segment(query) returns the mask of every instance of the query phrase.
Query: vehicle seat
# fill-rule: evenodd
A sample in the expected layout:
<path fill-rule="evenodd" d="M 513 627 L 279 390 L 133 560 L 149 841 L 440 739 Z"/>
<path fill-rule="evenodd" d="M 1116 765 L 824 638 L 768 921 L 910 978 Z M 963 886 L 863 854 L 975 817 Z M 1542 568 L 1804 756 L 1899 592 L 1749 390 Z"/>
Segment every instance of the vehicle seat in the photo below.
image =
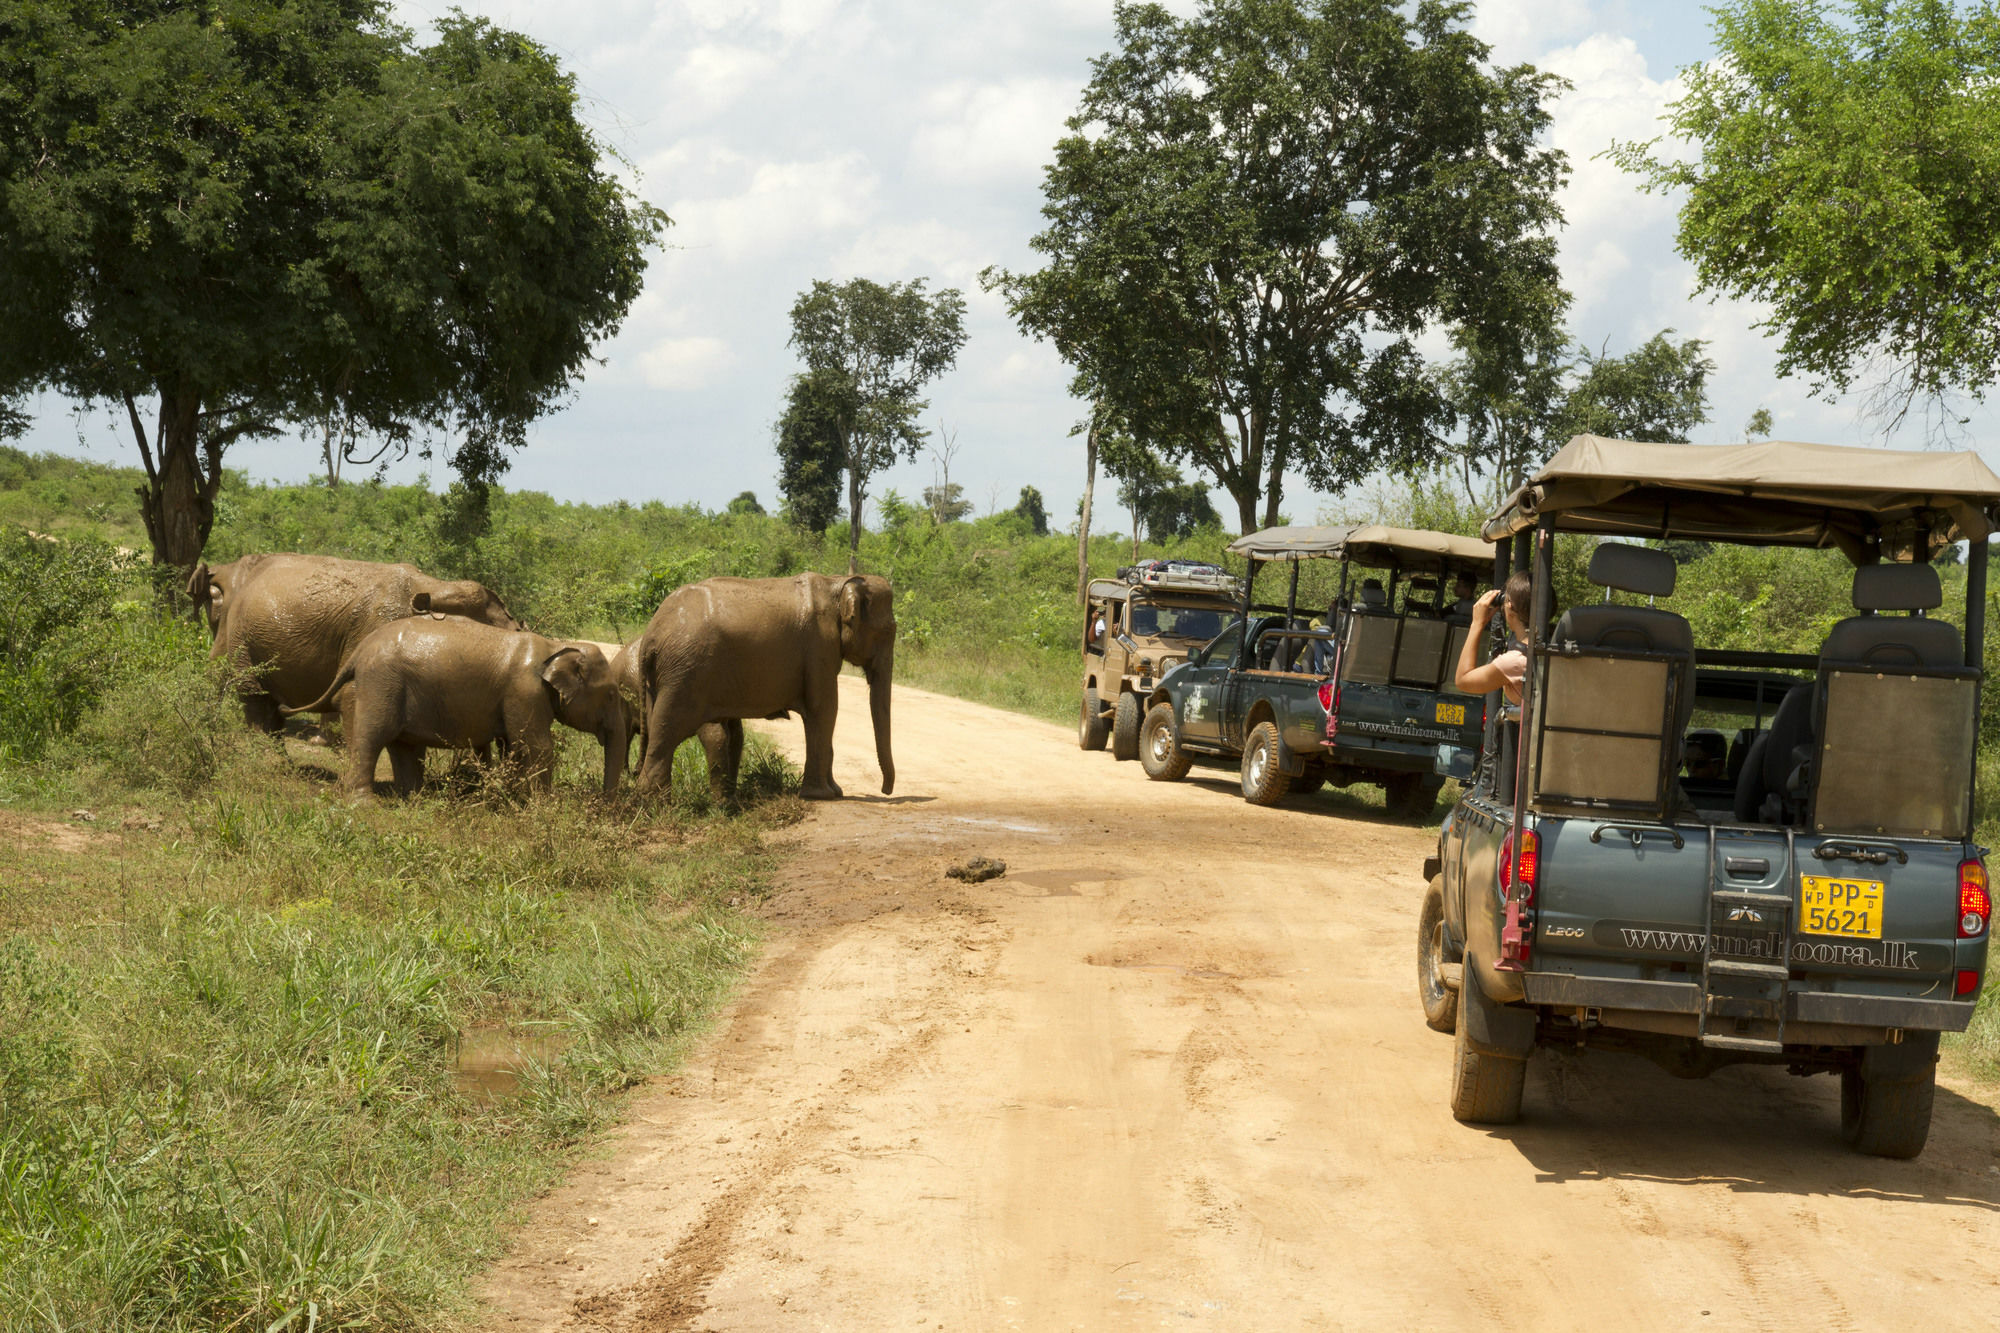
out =
<path fill-rule="evenodd" d="M 1388 684 L 1395 668 L 1398 639 L 1403 623 L 1403 618 L 1358 604 L 1347 618 L 1342 671 L 1343 678 L 1360 683 Z"/>
<path fill-rule="evenodd" d="M 1680 748 L 1695 706 L 1692 686 L 1693 644 L 1691 627 L 1681 615 L 1653 608 L 1604 603 L 1572 606 L 1560 618 L 1552 638 L 1555 644 L 1668 653 L 1684 661 L 1677 711 L 1670 733 L 1675 750 L 1672 767 L 1677 772 L 1681 766 Z M 1601 543 L 1593 552 L 1586 576 L 1596 585 L 1652 597 L 1671 596 L 1676 586 L 1678 566 L 1666 551 L 1620 543 Z"/>
<path fill-rule="evenodd" d="M 1963 665 L 1963 647 L 1958 628 L 1945 621 L 1927 619 L 1922 613 L 1942 605 L 1942 590 L 1936 568 L 1923 564 L 1886 564 L 1858 567 L 1854 573 L 1852 601 L 1862 614 L 1837 622 L 1820 650 L 1822 663 L 1853 666 L 1909 666 L 1947 668 Z M 1912 614 L 1901 616 L 1881 615 L 1886 611 L 1904 611 Z"/>
<path fill-rule="evenodd" d="M 1737 782 L 1733 813 L 1738 821 L 1784 824 L 1796 821 L 1803 813 L 1813 741 L 1813 686 L 1802 684 L 1788 691 L 1772 718 L 1770 728 L 1752 742 Z"/>

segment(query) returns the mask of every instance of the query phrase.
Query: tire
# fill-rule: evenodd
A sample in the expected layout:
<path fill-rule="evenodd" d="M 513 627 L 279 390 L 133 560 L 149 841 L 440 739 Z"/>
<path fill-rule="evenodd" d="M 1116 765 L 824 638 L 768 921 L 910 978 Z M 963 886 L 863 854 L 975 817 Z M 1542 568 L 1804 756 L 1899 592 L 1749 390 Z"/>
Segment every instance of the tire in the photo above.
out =
<path fill-rule="evenodd" d="M 1418 772 L 1394 773 L 1383 782 L 1387 807 L 1392 817 L 1411 820 L 1427 818 L 1433 813 L 1443 781 L 1434 775 Z"/>
<path fill-rule="evenodd" d="M 1323 767 L 1316 765 L 1308 765 L 1304 773 L 1291 779 L 1291 794 L 1303 796 L 1310 795 L 1322 789 L 1326 784 L 1326 777 Z"/>
<path fill-rule="evenodd" d="M 1161 702 L 1152 706 L 1146 713 L 1140 739 L 1139 759 L 1147 778 L 1158 781 L 1176 781 L 1185 777 L 1192 766 L 1192 759 L 1179 747 L 1177 726 L 1171 702 Z"/>
<path fill-rule="evenodd" d="M 1137 695 L 1129 690 L 1121 692 L 1115 707 L 1110 739 L 1110 747 L 1114 760 L 1126 761 L 1138 758 L 1143 710 Z"/>
<path fill-rule="evenodd" d="M 1464 965 L 1454 1030 L 1454 1057 L 1450 1094 L 1451 1113 L 1458 1122 L 1473 1124 L 1508 1125 L 1518 1121 L 1525 1086 L 1526 1058 L 1501 1056 L 1475 1050 L 1471 1044 L 1468 1014 L 1472 1004 L 1483 1002 L 1483 997 L 1469 999 L 1465 991 L 1479 985 L 1469 958 Z"/>
<path fill-rule="evenodd" d="M 1418 989 L 1427 1024 L 1433 1031 L 1455 1034 L 1459 1005 L 1459 992 L 1446 986 L 1443 979 L 1443 964 L 1462 961 L 1449 947 L 1444 919 L 1443 882 L 1441 875 L 1430 880 L 1420 911 L 1417 944 Z"/>
<path fill-rule="evenodd" d="M 1079 716 L 1078 741 L 1080 748 L 1087 751 L 1103 750 L 1111 730 L 1102 715 L 1102 710 L 1095 687 L 1086 687 L 1082 695 Z"/>
<path fill-rule="evenodd" d="M 1843 1139 L 1857 1151 L 1868 1155 L 1907 1160 L 1919 1156 L 1927 1140 L 1934 1102 L 1935 1078 L 1934 1066 L 1917 1077 L 1906 1079 L 1867 1078 L 1859 1067 L 1844 1068 L 1841 1075 L 1841 1127 Z"/>
<path fill-rule="evenodd" d="M 1241 783 L 1244 799 L 1253 805 L 1272 806 L 1282 800 L 1290 788 L 1290 778 L 1282 769 L 1280 758 L 1280 735 L 1274 722 L 1264 721 L 1253 728 L 1247 740 L 1241 761 Z"/>

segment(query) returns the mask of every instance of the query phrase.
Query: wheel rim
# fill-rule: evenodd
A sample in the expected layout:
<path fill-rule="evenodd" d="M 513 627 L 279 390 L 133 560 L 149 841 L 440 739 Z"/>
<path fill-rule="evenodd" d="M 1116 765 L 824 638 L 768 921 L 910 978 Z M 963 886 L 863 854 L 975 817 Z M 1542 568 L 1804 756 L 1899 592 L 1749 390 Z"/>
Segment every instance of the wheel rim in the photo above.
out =
<path fill-rule="evenodd" d="M 1441 920 L 1432 930 L 1423 961 L 1423 983 L 1426 996 L 1433 1001 L 1439 1000 L 1443 992 L 1441 973 L 1441 963 L 1444 927 Z"/>
<path fill-rule="evenodd" d="M 1153 758 L 1157 763 L 1164 764 L 1171 758 L 1171 743 L 1165 727 L 1156 727 L 1153 731 L 1150 749 Z"/>
<path fill-rule="evenodd" d="M 1255 787 L 1262 787 L 1264 778 L 1266 765 L 1266 754 L 1261 744 L 1250 756 L 1250 768 L 1249 773 L 1251 784 Z"/>

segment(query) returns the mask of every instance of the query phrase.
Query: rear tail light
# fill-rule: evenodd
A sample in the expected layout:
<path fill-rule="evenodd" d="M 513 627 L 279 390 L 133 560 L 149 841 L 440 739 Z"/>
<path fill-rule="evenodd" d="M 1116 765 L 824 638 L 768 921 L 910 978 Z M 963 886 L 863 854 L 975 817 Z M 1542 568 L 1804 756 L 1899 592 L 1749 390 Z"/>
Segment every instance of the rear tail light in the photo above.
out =
<path fill-rule="evenodd" d="M 1991 914 L 1991 901 L 1986 868 L 1981 860 L 1973 858 L 1961 862 L 1959 866 L 1959 899 L 1960 917 L 1958 927 L 1958 938 L 1975 938 L 1985 934 Z"/>
<path fill-rule="evenodd" d="M 1980 974 L 1977 970 L 1959 969 L 1956 974 L 1955 997 L 1963 997 L 1974 994 L 1980 989 Z"/>
<path fill-rule="evenodd" d="M 1319 704 L 1323 711 L 1330 713 L 1335 712 L 1336 702 L 1336 691 L 1334 682 L 1330 680 L 1321 683 L 1317 688 L 1317 696 Z"/>
<path fill-rule="evenodd" d="M 1518 863 L 1520 879 L 1520 901 L 1533 903 L 1538 876 L 1538 834 L 1532 830 L 1523 830 L 1519 834 Z M 1516 833 L 1510 832 L 1503 840 L 1500 852 L 1499 879 L 1502 891 L 1512 889 L 1516 863 Z"/>

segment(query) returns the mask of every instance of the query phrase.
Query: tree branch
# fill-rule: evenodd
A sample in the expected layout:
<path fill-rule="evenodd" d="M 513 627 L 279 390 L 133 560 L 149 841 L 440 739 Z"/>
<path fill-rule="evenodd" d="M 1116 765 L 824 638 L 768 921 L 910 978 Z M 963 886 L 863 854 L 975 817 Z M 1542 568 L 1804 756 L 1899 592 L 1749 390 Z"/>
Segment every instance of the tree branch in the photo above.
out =
<path fill-rule="evenodd" d="M 159 479 L 144 427 L 140 419 L 133 396 L 129 391 L 122 395 L 150 485 L 157 487 Z"/>

